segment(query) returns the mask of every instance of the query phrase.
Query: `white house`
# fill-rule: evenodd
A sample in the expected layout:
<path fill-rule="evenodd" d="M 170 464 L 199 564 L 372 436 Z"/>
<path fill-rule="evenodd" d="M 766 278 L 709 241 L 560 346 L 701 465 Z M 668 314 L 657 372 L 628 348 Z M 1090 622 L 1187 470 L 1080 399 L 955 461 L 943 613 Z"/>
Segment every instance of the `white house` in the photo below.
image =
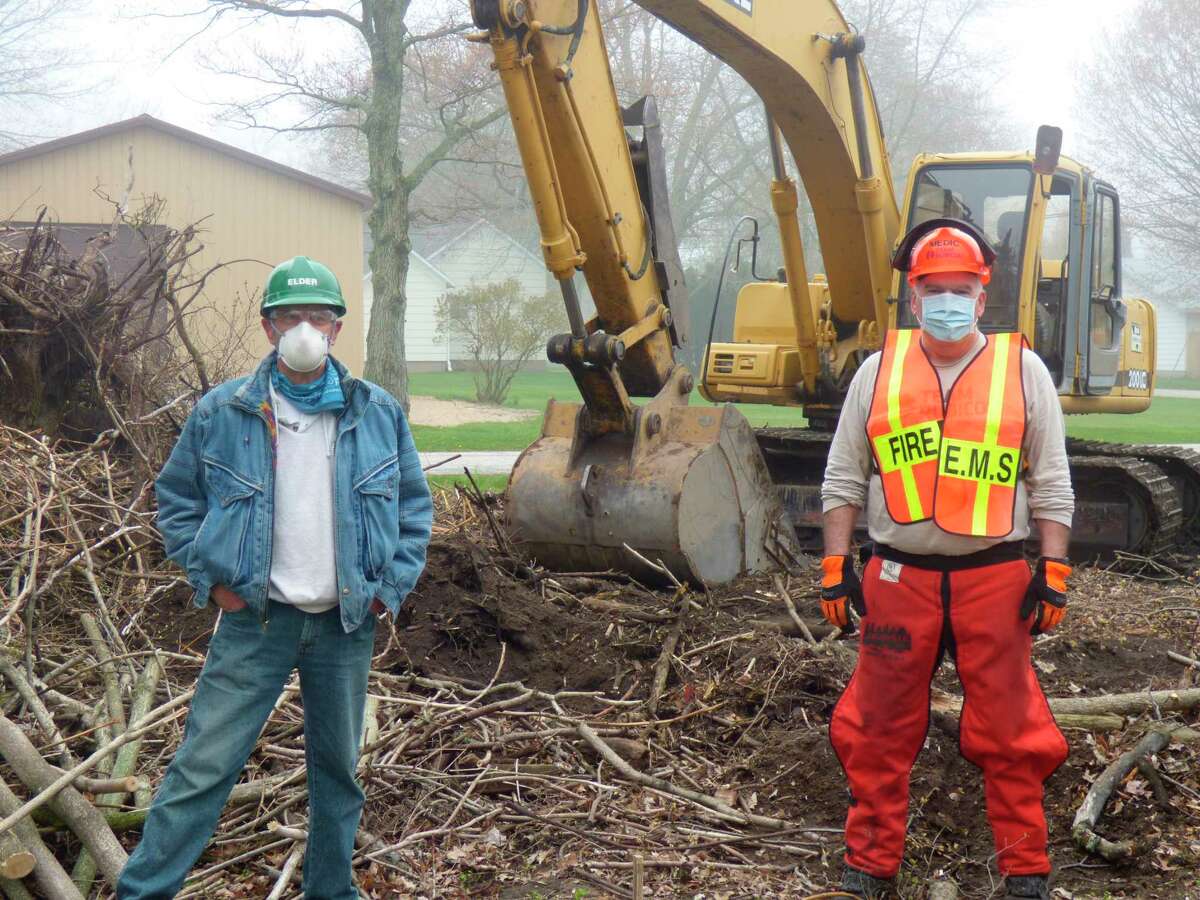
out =
<path fill-rule="evenodd" d="M 445 371 L 467 363 L 470 359 L 458 340 L 438 333 L 436 314 L 438 300 L 449 291 L 516 278 L 526 294 L 535 295 L 558 290 L 541 257 L 492 223 L 480 219 L 469 223 L 440 226 L 411 233 L 412 247 L 407 285 L 407 305 L 405 327 L 406 358 L 411 371 Z M 368 271 L 364 277 L 364 305 L 368 330 L 373 296 L 371 275 Z"/>
<path fill-rule="evenodd" d="M 455 288 L 453 281 L 443 272 L 415 250 L 410 254 L 409 269 L 406 284 L 407 304 L 405 322 L 406 357 L 410 371 L 446 371 L 452 367 L 452 344 L 438 333 L 436 322 L 437 301 L 447 292 Z M 372 274 L 368 271 L 363 277 L 364 319 L 366 332 L 369 328 L 373 297 Z"/>
<path fill-rule="evenodd" d="M 1124 280 L 1124 295 L 1128 297 L 1145 297 L 1154 305 L 1156 312 L 1157 340 L 1156 345 L 1156 371 L 1161 376 L 1184 375 L 1189 369 L 1189 329 L 1195 330 L 1200 311 L 1193 296 L 1178 287 L 1179 277 L 1172 277 L 1171 269 L 1164 266 L 1147 251 L 1147 242 L 1135 235 L 1124 249 L 1122 264 Z"/>
<path fill-rule="evenodd" d="M 1188 368 L 1188 343 L 1189 321 L 1196 322 L 1195 316 L 1189 318 L 1189 309 L 1169 300 L 1162 300 L 1155 303 L 1157 323 L 1157 372 L 1161 375 L 1184 375 Z"/>

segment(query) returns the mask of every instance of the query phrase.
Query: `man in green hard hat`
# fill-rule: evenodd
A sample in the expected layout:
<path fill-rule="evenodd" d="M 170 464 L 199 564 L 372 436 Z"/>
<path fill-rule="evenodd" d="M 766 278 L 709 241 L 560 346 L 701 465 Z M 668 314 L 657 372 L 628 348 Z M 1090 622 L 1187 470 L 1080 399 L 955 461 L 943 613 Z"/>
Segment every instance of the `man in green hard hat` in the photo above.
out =
<path fill-rule="evenodd" d="M 355 778 L 376 617 L 394 616 L 423 569 L 431 529 L 432 501 L 402 408 L 383 388 L 354 377 L 331 355 L 346 307 L 337 279 L 325 265 L 299 255 L 275 268 L 267 279 L 261 307 L 262 327 L 273 348 L 252 375 L 220 384 L 199 401 L 156 482 L 158 521 L 168 556 L 186 570 L 198 607 L 212 599 L 221 611 L 191 707 L 183 741 L 169 767 L 145 821 L 141 839 L 116 887 L 119 900 L 173 898 L 214 831 L 222 808 L 293 670 L 298 670 L 304 713 L 305 755 L 309 805 L 303 873 L 304 896 L 310 900 L 353 900 L 359 896 L 351 876 L 354 839 L 365 796 Z"/>

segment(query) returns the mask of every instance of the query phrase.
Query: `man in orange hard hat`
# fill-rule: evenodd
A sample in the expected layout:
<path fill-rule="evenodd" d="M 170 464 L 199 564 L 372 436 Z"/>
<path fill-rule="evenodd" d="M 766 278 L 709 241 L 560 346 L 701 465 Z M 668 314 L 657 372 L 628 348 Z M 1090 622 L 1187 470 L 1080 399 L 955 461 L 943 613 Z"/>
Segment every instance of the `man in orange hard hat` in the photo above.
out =
<path fill-rule="evenodd" d="M 906 831 L 909 773 L 928 730 L 930 682 L 948 652 L 964 686 L 959 745 L 963 756 L 983 769 L 986 803 L 1007 898 L 1048 898 L 1047 828 L 1042 804 L 1044 780 L 1065 760 L 1068 751 L 1031 667 L 1032 636 L 1055 628 L 1065 611 L 1069 530 L 1074 508 L 1061 409 L 1050 373 L 1019 334 L 982 334 L 978 328 L 994 253 L 981 233 L 969 223 L 943 218 L 920 224 L 904 238 L 892 264 L 908 274 L 911 310 L 921 328 L 889 330 L 883 351 L 868 358 L 854 376 L 833 440 L 822 489 L 826 555 L 823 561 L 822 612 L 832 624 L 852 632 L 851 606 L 860 617 L 859 664 L 831 719 L 830 738 L 848 779 L 852 797 L 846 824 L 846 866 L 842 890 L 864 898 L 884 895 L 901 864 Z M 849 554 L 853 526 L 864 508 L 873 545 L 860 582 Z M 1042 554 L 1032 574 L 1021 552 L 1033 519 L 1037 524 Z"/>

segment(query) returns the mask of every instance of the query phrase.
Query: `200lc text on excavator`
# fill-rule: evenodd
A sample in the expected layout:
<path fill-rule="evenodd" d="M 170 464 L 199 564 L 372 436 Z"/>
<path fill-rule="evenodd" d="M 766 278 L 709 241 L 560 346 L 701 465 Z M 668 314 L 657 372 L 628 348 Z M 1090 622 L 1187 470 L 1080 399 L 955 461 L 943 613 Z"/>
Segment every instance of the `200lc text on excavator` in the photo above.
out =
<path fill-rule="evenodd" d="M 494 54 L 541 232 L 544 260 L 562 288 L 571 332 L 550 339 L 547 356 L 572 372 L 583 402 L 549 402 L 540 438 L 523 453 L 513 472 L 505 503 L 509 526 L 534 557 L 550 567 L 639 570 L 636 553 L 682 577 L 712 584 L 791 562 L 820 528 L 819 488 L 831 435 L 852 376 L 892 328 L 914 328 L 906 280 L 891 265 L 902 234 L 923 223 L 946 218 L 977 231 L 996 251 L 981 329 L 986 333 L 1020 332 L 1047 365 L 1066 414 L 1135 413 L 1148 409 L 1154 388 L 1156 325 L 1151 303 L 1122 295 L 1120 198 L 1115 188 L 1087 167 L 1060 154 L 1062 131 L 1044 125 L 1031 152 L 926 153 L 914 159 L 903 204 L 897 204 L 881 127 L 864 61 L 865 40 L 849 26 L 832 0 L 637 0 L 638 4 L 728 64 L 756 90 L 765 107 L 774 177 L 768 188 L 780 233 L 783 261 L 780 279 L 749 282 L 738 294 L 731 341 L 707 343 L 699 388 L 716 406 L 688 406 L 696 381 L 676 351 L 690 340 L 704 339 L 689 323 L 687 293 L 667 195 L 663 143 L 653 97 L 622 108 L 616 96 L 596 0 L 471 0 L 473 18 Z M 1186 449 L 1071 441 L 1068 448 L 1077 503 L 1073 539 L 1075 555 L 1123 550 L 1147 554 L 1200 531 L 1200 455 Z M 808 428 L 754 430 L 732 403 L 802 407 Z M 815 218 L 825 274 L 809 276 L 801 237 L 798 187 L 788 173 L 790 154 Z M 596 306 L 595 317 L 584 319 L 575 279 L 581 272 Z"/>

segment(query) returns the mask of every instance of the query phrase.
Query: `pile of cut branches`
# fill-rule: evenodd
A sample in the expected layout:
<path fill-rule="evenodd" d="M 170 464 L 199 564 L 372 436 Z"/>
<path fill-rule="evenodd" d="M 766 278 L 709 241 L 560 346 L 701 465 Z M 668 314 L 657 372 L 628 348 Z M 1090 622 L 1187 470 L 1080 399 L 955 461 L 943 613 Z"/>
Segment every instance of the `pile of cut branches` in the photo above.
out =
<path fill-rule="evenodd" d="M 487 514 L 494 499 L 460 491 L 440 495 L 430 567 L 395 626 L 378 631 L 359 772 L 368 800 L 356 851 L 356 876 L 369 897 L 478 896 L 612 897 L 712 895 L 809 896 L 837 877 L 845 787 L 825 736 L 829 713 L 853 666 L 855 653 L 817 620 L 808 579 L 749 579 L 720 594 L 653 590 L 614 572 L 554 574 L 516 559 L 496 542 Z M 0 843 L 0 888 L 15 898 L 34 888 L 46 897 L 107 896 L 182 734 L 184 712 L 216 617 L 188 607 L 188 587 L 158 553 L 144 495 L 101 445 L 67 453 L 5 428 L 0 462 L 21 458 L 35 490 L 0 510 L 0 556 L 4 563 L 6 619 L 0 749 L 11 794 L 0 798 L 0 828 L 17 822 Z M 1164 864 L 1163 846 L 1185 850 L 1192 837 L 1178 820 L 1199 784 L 1184 722 L 1200 702 L 1200 691 L 1179 681 L 1180 665 L 1163 654 L 1164 675 L 1150 691 L 1110 673 L 1088 691 L 1074 690 L 1089 668 L 1086 632 L 1068 630 L 1034 650 L 1055 708 L 1072 737 L 1080 769 L 1051 790 L 1050 808 L 1060 861 L 1070 852 L 1072 814 L 1102 808 L 1110 790 L 1119 828 L 1138 803 L 1130 771 L 1171 792 L 1141 841 L 1123 843 L 1125 865 Z M 307 808 L 302 711 L 294 679 L 276 705 L 210 846 L 180 896 L 298 897 Z M 906 868 L 901 896 L 924 897 L 930 883 L 951 875 L 964 896 L 985 896 L 995 877 L 974 771 L 955 771 L 957 702 L 951 682 L 939 679 L 930 747 L 914 778 L 913 858 Z M 1122 590 L 1130 614 L 1144 620 L 1187 604 L 1129 591 L 1119 576 L 1089 570 L 1082 579 L 1101 609 L 1105 591 Z M 1194 596 L 1190 582 L 1180 580 L 1166 596 Z M 1099 617 L 1081 600 L 1079 619 Z M 1090 835 L 1106 831 L 1093 816 Z M 1144 733 L 1165 735 L 1136 746 Z M 35 866 L 20 884 L 11 877 Z M 1102 773 L 1116 759 L 1125 768 Z"/>
<path fill-rule="evenodd" d="M 355 860 L 358 881 L 370 897 L 544 897 L 809 896 L 837 878 L 846 783 L 826 738 L 829 716 L 855 664 L 856 650 L 816 616 L 815 572 L 746 579 L 720 591 L 656 590 L 617 572 L 550 573 L 523 559 L 500 529 L 496 498 L 458 488 L 439 495 L 429 567 L 395 624 L 378 629 L 359 774 L 368 797 Z M 63 259 L 39 223 L 22 250 L 0 251 L 0 353 L 14 377 L 12 347 L 22 337 L 61 347 L 86 364 L 75 382 L 98 419 L 84 440 L 0 415 L 0 777 L 0 892 L 9 898 L 108 898 L 182 734 L 184 717 L 216 619 L 214 609 L 196 610 L 182 573 L 163 559 L 153 517 L 152 479 L 196 393 L 210 382 L 175 329 L 182 301 L 134 291 L 89 295 L 89 267 Z M 1078 572 L 1065 625 L 1033 646 L 1034 663 L 1072 744 L 1072 758 L 1048 784 L 1047 802 L 1056 859 L 1074 896 L 1182 897 L 1192 888 L 1200 847 L 1200 764 L 1193 732 L 1200 703 L 1200 596 L 1193 559 L 1185 570 L 1157 562 L 1141 575 L 1089 567 Z M 307 809 L 303 715 L 294 679 L 279 699 L 211 842 L 181 896 L 298 898 Z M 935 683 L 934 725 L 913 777 L 910 852 L 898 886 L 903 897 L 989 896 L 997 878 L 977 772 L 959 763 L 957 743 L 958 683 L 944 670 Z M 130 315 L 168 342 L 175 365 L 149 372 L 147 345 L 111 323 Z M 164 261 L 188 252 L 182 232 L 164 243 Z"/>
<path fill-rule="evenodd" d="M 110 225 L 87 227 L 84 245 L 72 252 L 65 241 L 86 226 L 70 226 L 69 233 L 47 219 L 44 208 L 32 224 L 11 224 L 0 228 L 0 422 L 50 436 L 90 442 L 107 429 L 117 432 L 149 471 L 162 462 L 158 455 L 177 420 L 163 410 L 208 390 L 229 360 L 202 352 L 186 324 L 202 312 L 212 321 L 217 307 L 207 302 L 203 289 L 218 266 L 200 268 L 196 258 L 204 250 L 195 225 L 175 229 L 159 223 L 162 204 L 154 200 L 131 214 L 118 206 Z"/>

